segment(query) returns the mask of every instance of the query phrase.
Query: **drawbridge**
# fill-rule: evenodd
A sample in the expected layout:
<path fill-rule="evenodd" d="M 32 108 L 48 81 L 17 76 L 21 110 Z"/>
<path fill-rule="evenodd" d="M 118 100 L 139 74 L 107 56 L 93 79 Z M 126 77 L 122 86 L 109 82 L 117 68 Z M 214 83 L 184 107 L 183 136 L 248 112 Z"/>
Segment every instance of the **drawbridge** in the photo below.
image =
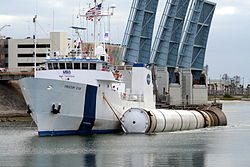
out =
<path fill-rule="evenodd" d="M 133 1 L 122 45 L 124 50 L 123 57 L 125 64 L 130 65 L 135 63 L 152 64 L 157 67 L 157 76 L 153 69 L 153 73 L 154 83 L 155 91 L 161 101 L 167 101 L 171 104 L 203 104 L 207 102 L 206 71 L 204 68 L 205 55 L 209 33 L 216 5 L 216 4 L 207 0 L 166 0 L 165 5 L 159 25 L 155 25 L 156 14 L 158 11 L 159 0 L 133 0 Z M 153 37 L 154 30 L 157 34 Z"/>
<path fill-rule="evenodd" d="M 204 66 L 205 54 L 209 32 L 216 4 L 206 0 L 167 0 L 163 11 L 161 20 L 156 34 L 154 41 L 153 40 L 153 35 L 155 19 L 159 0 L 133 0 L 131 9 L 122 44 L 124 48 L 123 60 L 126 64 L 141 63 L 147 64 L 149 63 L 153 63 L 158 66 L 173 68 L 179 67 L 184 68 L 188 68 L 196 70 L 202 70 Z"/>

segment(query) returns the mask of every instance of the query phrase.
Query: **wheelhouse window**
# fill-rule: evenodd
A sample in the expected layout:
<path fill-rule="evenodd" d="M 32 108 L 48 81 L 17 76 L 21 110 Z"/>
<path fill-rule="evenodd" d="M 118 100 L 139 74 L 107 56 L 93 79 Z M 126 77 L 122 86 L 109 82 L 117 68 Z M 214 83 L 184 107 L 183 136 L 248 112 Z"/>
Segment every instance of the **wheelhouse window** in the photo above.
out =
<path fill-rule="evenodd" d="M 59 63 L 53 63 L 53 68 L 55 69 L 59 69 L 58 64 Z"/>
<path fill-rule="evenodd" d="M 90 70 L 96 70 L 96 63 L 90 63 Z"/>
<path fill-rule="evenodd" d="M 48 69 L 51 70 L 52 70 L 52 64 L 50 63 L 48 63 Z"/>
<path fill-rule="evenodd" d="M 88 69 L 88 63 L 82 63 L 82 69 Z"/>
<path fill-rule="evenodd" d="M 105 61 L 105 56 L 100 56 L 100 60 Z"/>
<path fill-rule="evenodd" d="M 72 69 L 72 63 L 66 63 L 66 65 L 67 69 Z"/>
<path fill-rule="evenodd" d="M 74 63 L 74 69 L 80 69 L 80 63 Z"/>
<path fill-rule="evenodd" d="M 60 69 L 65 69 L 65 63 L 59 63 L 59 65 Z"/>

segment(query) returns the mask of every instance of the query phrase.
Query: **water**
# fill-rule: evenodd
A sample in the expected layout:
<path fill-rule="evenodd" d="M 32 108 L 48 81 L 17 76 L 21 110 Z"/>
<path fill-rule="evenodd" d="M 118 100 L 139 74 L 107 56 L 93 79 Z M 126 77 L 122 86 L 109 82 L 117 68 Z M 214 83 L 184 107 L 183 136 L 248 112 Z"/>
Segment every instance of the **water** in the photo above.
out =
<path fill-rule="evenodd" d="M 108 167 L 133 166 L 137 167 L 166 166 L 186 166 L 225 166 L 229 167 L 234 166 L 249 166 L 250 162 L 250 146 L 249 142 L 250 138 L 250 103 L 225 103 L 223 109 L 228 117 L 228 127 L 219 127 L 188 131 L 168 133 L 162 133 L 151 135 L 132 135 L 120 134 L 98 135 L 76 136 L 46 137 L 38 137 L 34 129 L 28 127 L 0 128 L 0 166 L 51 166 L 70 167 L 79 166 Z"/>

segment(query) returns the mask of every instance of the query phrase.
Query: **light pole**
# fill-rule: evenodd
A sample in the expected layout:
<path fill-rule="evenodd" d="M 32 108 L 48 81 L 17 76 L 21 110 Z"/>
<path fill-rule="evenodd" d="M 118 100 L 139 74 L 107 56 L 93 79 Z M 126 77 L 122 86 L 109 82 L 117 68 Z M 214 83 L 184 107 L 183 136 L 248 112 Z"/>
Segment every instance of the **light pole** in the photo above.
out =
<path fill-rule="evenodd" d="M 37 50 L 36 51 L 37 47 L 37 37 L 36 39 L 37 31 L 36 33 L 37 29 L 37 20 L 36 22 L 37 18 L 37 15 L 35 15 L 34 19 L 33 17 L 34 29 L 34 33 L 33 37 L 34 43 L 34 53 L 33 51 L 34 59 L 34 76 L 36 79 L 36 72 L 37 64 L 36 66 L 37 62 L 37 54 L 36 56 L 37 52 L 36 54 Z"/>
<path fill-rule="evenodd" d="M 5 25 L 1 27 L 0 30 L 0 39 L 1 37 L 1 30 L 2 30 L 6 27 L 10 27 L 12 25 Z"/>
<path fill-rule="evenodd" d="M 247 98 L 249 98 L 250 92 L 250 84 L 248 84 L 247 87 Z"/>
<path fill-rule="evenodd" d="M 1 27 L 0 30 L 0 31 L 6 27 L 10 27 L 12 25 L 5 25 Z"/>
<path fill-rule="evenodd" d="M 10 27 L 12 25 L 5 25 L 1 27 L 0 30 L 0 31 L 4 29 L 6 27 Z"/>

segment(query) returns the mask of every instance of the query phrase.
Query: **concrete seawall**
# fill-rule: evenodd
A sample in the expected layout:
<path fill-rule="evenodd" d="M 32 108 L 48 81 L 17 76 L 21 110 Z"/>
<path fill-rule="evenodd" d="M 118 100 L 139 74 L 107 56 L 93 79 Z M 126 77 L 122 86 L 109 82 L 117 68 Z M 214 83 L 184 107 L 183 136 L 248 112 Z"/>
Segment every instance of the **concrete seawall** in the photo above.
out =
<path fill-rule="evenodd" d="M 0 121 L 3 122 L 8 122 L 23 121 L 32 120 L 28 117 L 30 117 L 26 112 L 26 105 L 20 89 L 17 81 L 11 81 L 5 82 L 1 81 L 0 84 Z"/>

